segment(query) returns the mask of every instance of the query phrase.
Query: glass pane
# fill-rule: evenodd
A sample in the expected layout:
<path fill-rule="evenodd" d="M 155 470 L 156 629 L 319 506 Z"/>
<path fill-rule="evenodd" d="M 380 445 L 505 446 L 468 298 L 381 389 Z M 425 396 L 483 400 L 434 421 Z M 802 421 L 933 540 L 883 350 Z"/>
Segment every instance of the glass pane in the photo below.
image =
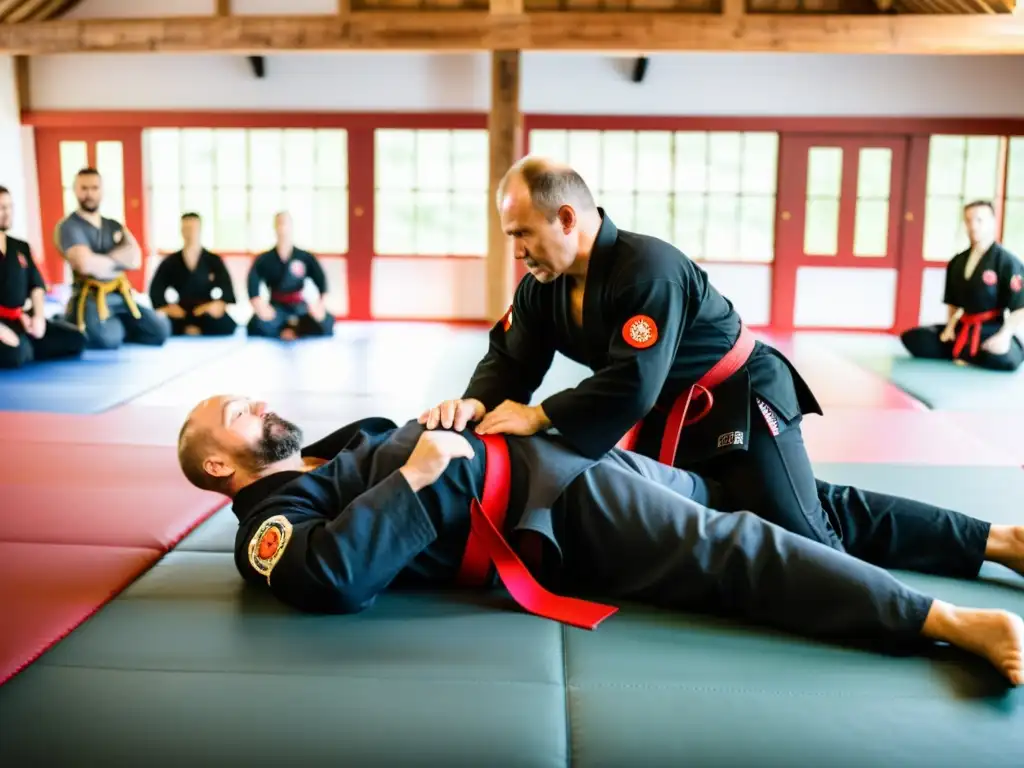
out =
<path fill-rule="evenodd" d="M 322 129 L 315 132 L 315 184 L 320 187 L 328 187 L 347 188 L 348 183 L 347 152 L 347 131 L 337 129 Z"/>
<path fill-rule="evenodd" d="M 150 245 L 158 251 L 174 252 L 181 247 L 180 224 L 180 216 L 182 212 L 180 202 L 180 189 L 176 186 L 155 186 L 150 189 L 148 203 L 151 236 Z"/>
<path fill-rule="evenodd" d="M 451 237 L 450 246 L 452 254 L 482 256 L 486 255 L 488 248 L 488 207 L 489 193 L 484 191 L 454 193 L 451 197 Z"/>
<path fill-rule="evenodd" d="M 123 145 L 118 141 L 101 141 L 96 143 L 96 152 L 97 168 L 103 179 L 104 197 L 111 192 L 123 194 L 124 186 Z"/>
<path fill-rule="evenodd" d="M 705 248 L 704 239 L 706 215 L 706 200 L 703 194 L 677 194 L 674 199 L 674 236 L 672 241 L 675 246 L 692 259 L 703 259 L 705 254 Z"/>
<path fill-rule="evenodd" d="M 314 216 L 312 236 L 310 240 L 311 247 L 320 253 L 343 254 L 348 253 L 348 194 L 347 189 L 333 188 L 318 189 L 315 193 L 313 203 Z"/>
<path fill-rule="evenodd" d="M 566 131 L 558 130 L 532 130 L 529 134 L 529 154 L 542 156 L 562 162 L 568 162 L 569 155 L 568 146 L 568 135 Z"/>
<path fill-rule="evenodd" d="M 78 204 L 76 196 L 73 189 L 64 189 L 63 200 L 64 206 L 63 215 L 66 216 L 77 210 Z"/>
<path fill-rule="evenodd" d="M 777 187 L 778 133 L 746 133 L 743 138 L 742 176 L 741 189 L 745 194 L 774 195 Z"/>
<path fill-rule="evenodd" d="M 634 195 L 629 193 L 602 194 L 603 206 L 618 228 L 633 231 L 637 230 L 636 221 L 636 200 Z"/>
<path fill-rule="evenodd" d="M 880 198 L 889 199 L 892 173 L 892 150 L 887 148 L 862 148 L 859 153 L 858 187 L 857 196 L 863 198 Z"/>
<path fill-rule="evenodd" d="M 88 165 L 87 143 L 83 141 L 62 141 L 59 145 L 62 184 L 63 188 L 72 188 L 77 173 Z"/>
<path fill-rule="evenodd" d="M 311 187 L 295 187 L 284 189 L 284 209 L 291 214 L 293 222 L 293 234 L 296 244 L 307 243 L 313 235 L 314 227 L 314 213 L 313 206 L 314 192 Z M 312 248 L 307 245 L 299 247 Z"/>
<path fill-rule="evenodd" d="M 153 186 L 180 186 L 181 182 L 180 178 L 181 156 L 179 129 L 144 129 L 144 138 L 146 173 L 146 184 Z M 82 164 L 85 165 L 85 142 L 72 142 L 72 144 L 82 144 Z M 61 158 L 63 172 L 64 167 L 63 142 L 61 142 L 62 151 Z"/>
<path fill-rule="evenodd" d="M 636 199 L 636 206 L 635 227 L 639 232 L 671 242 L 673 237 L 673 210 L 672 199 L 669 194 L 637 194 Z"/>
<path fill-rule="evenodd" d="M 452 135 L 450 131 L 432 130 L 420 130 L 416 136 L 416 174 L 415 189 L 446 193 L 452 189 Z"/>
<path fill-rule="evenodd" d="M 282 186 L 284 178 L 283 159 L 284 149 L 282 131 L 275 129 L 249 130 L 249 185 L 268 188 Z"/>
<path fill-rule="evenodd" d="M 933 135 L 929 141 L 929 150 L 927 188 L 927 195 L 941 195 L 960 194 L 963 188 L 964 166 L 966 155 L 966 139 L 962 136 L 951 136 Z"/>
<path fill-rule="evenodd" d="M 248 182 L 247 143 L 247 137 L 245 129 L 217 129 L 214 135 L 215 157 L 215 177 L 217 186 L 246 186 Z"/>
<path fill-rule="evenodd" d="M 752 262 L 769 263 L 773 261 L 774 253 L 775 196 L 744 196 L 741 200 L 740 224 L 739 228 L 740 238 L 738 258 L 744 261 Z"/>
<path fill-rule="evenodd" d="M 1014 137 L 1009 140 L 1008 161 L 1008 170 L 1006 188 L 1006 195 L 1011 198 L 1024 198 L 1024 137 Z"/>
<path fill-rule="evenodd" d="M 375 133 L 375 185 L 377 189 L 396 190 L 414 190 L 416 182 L 416 132 L 411 130 L 391 130 L 377 129 Z"/>
<path fill-rule="evenodd" d="M 636 134 L 636 190 L 646 192 L 670 192 L 673 187 L 673 135 L 668 132 L 642 131 Z"/>
<path fill-rule="evenodd" d="M 708 190 L 708 134 L 701 132 L 680 132 L 675 134 L 674 181 L 674 187 L 677 192 L 704 192 Z"/>
<path fill-rule="evenodd" d="M 738 233 L 740 222 L 739 195 L 708 195 L 706 225 L 706 249 L 705 258 L 709 260 L 738 260 L 739 256 L 738 250 L 739 242 Z"/>
<path fill-rule="evenodd" d="M 1024 199 L 1006 200 L 1004 228 L 1002 241 L 1006 248 L 1016 254 L 1024 254 Z"/>
<path fill-rule="evenodd" d="M 267 188 L 254 188 L 249 191 L 249 250 L 259 252 L 269 249 L 275 243 L 274 222 L 275 215 L 283 209 L 283 194 L 280 189 L 273 187 Z"/>
<path fill-rule="evenodd" d="M 741 188 L 742 134 L 734 132 L 714 132 L 709 135 L 708 144 L 708 168 L 707 172 L 708 190 L 712 192 L 740 193 Z"/>
<path fill-rule="evenodd" d="M 959 247 L 961 235 L 967 241 L 963 223 L 962 203 L 960 197 L 937 196 L 927 198 L 925 212 L 923 253 L 925 260 L 931 261 L 946 262 L 967 246 Z"/>
<path fill-rule="evenodd" d="M 247 251 L 249 246 L 248 229 L 248 196 L 245 186 L 226 186 L 217 188 L 216 199 L 216 214 L 212 230 L 204 221 L 204 241 L 211 250 L 240 253 Z"/>
<path fill-rule="evenodd" d="M 412 190 L 391 192 L 377 192 L 375 196 L 375 220 L 374 224 L 375 242 L 374 249 L 376 254 L 391 255 L 410 255 L 416 252 L 415 231 L 416 213 L 416 196 Z"/>
<path fill-rule="evenodd" d="M 212 185 L 215 179 L 214 168 L 214 155 L 213 132 L 208 129 L 182 129 L 181 134 L 181 186 L 198 185 Z"/>
<path fill-rule="evenodd" d="M 314 131 L 309 129 L 288 129 L 283 132 L 284 163 L 283 176 L 285 186 L 303 187 L 310 188 L 314 185 L 315 173 L 315 158 L 316 148 Z"/>
<path fill-rule="evenodd" d="M 602 185 L 602 137 L 600 132 L 594 131 L 570 131 L 569 136 L 568 156 L 567 161 L 579 173 L 596 196 L 605 189 Z"/>
<path fill-rule="evenodd" d="M 184 187 L 181 192 L 181 207 L 178 212 L 191 211 L 198 213 L 204 221 L 216 221 L 216 209 L 213 188 L 206 186 Z M 180 223 L 176 220 L 173 226 L 178 227 Z"/>
<path fill-rule="evenodd" d="M 603 191 L 626 192 L 636 191 L 636 150 L 637 134 L 633 131 L 607 131 L 603 136 L 601 161 L 602 171 L 600 186 Z"/>
<path fill-rule="evenodd" d="M 971 136 L 967 140 L 967 151 L 964 182 L 962 194 L 966 201 L 981 200 L 992 200 L 996 195 L 1000 165 L 1000 138 Z"/>
<path fill-rule="evenodd" d="M 804 240 L 804 251 L 806 255 L 825 256 L 833 256 L 837 254 L 840 204 L 838 199 L 816 198 L 808 198 L 806 205 L 806 212 Z"/>
<path fill-rule="evenodd" d="M 451 200 L 448 192 L 418 192 L 416 199 L 416 249 L 413 253 L 420 255 L 449 255 L 451 251 L 450 247 L 452 226 L 451 221 Z"/>
<path fill-rule="evenodd" d="M 119 189 L 110 189 L 104 183 L 101 210 L 103 216 L 125 224 L 125 198 L 123 190 Z M 138 239 L 141 233 L 134 233 Z"/>
<path fill-rule="evenodd" d="M 487 192 L 489 188 L 489 139 L 487 130 L 454 131 L 455 137 L 452 148 L 452 189 L 464 192 Z"/>
<path fill-rule="evenodd" d="M 857 203 L 853 252 L 856 257 L 883 257 L 887 255 L 888 251 L 889 204 L 887 200 L 867 199 L 860 199 Z"/>
<path fill-rule="evenodd" d="M 843 157 L 843 149 L 836 147 L 813 147 L 808 151 L 807 190 L 807 197 L 829 197 L 839 199 L 841 192 Z"/>

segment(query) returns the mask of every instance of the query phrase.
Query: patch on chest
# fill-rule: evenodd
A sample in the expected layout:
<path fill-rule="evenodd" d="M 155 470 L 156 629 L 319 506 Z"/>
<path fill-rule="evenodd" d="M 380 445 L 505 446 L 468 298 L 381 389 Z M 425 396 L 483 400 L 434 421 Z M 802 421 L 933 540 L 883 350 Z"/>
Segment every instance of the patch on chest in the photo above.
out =
<path fill-rule="evenodd" d="M 512 326 L 513 318 L 513 307 L 511 304 L 502 319 L 502 325 L 505 332 L 508 332 Z"/>
<path fill-rule="evenodd" d="M 248 556 L 250 564 L 257 572 L 266 577 L 269 585 L 272 571 L 282 556 L 290 540 L 292 532 L 292 525 L 284 516 L 277 515 L 263 522 L 249 542 L 248 551 Z"/>
<path fill-rule="evenodd" d="M 627 344 L 637 349 L 645 349 L 654 345 L 658 338 L 658 329 L 654 320 L 646 315 L 636 315 L 626 321 L 621 332 Z"/>
<path fill-rule="evenodd" d="M 982 275 L 982 279 L 984 283 L 989 286 L 993 286 L 997 284 L 998 280 L 997 273 L 993 270 L 989 269 L 984 271 Z"/>
<path fill-rule="evenodd" d="M 24 254 L 19 252 L 18 255 L 18 259 L 22 269 L 27 269 L 28 265 L 26 258 Z"/>
<path fill-rule="evenodd" d="M 305 277 L 306 272 L 306 268 L 304 263 L 297 259 L 293 259 L 289 264 L 289 270 L 294 277 L 299 278 Z"/>
<path fill-rule="evenodd" d="M 1016 293 L 1020 292 L 1024 286 L 1024 279 L 1021 275 L 1015 274 L 1011 279 L 1009 283 L 1010 290 Z"/>
<path fill-rule="evenodd" d="M 718 436 L 717 443 L 717 447 L 719 449 L 735 445 L 742 445 L 744 442 L 744 436 L 742 431 L 729 431 Z"/>

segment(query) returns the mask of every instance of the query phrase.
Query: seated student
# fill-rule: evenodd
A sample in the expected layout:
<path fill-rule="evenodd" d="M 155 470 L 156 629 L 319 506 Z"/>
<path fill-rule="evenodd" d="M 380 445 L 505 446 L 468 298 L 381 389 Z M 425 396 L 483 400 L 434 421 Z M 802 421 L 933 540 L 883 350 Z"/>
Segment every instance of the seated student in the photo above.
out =
<path fill-rule="evenodd" d="M 291 215 L 283 212 L 274 217 L 277 240 L 276 247 L 258 256 L 252 264 L 248 277 L 248 291 L 254 313 L 248 325 L 248 332 L 250 336 L 272 337 L 290 340 L 305 336 L 329 336 L 333 334 L 334 318 L 326 309 L 327 281 L 321 265 L 313 254 L 293 246 Z M 316 301 L 307 304 L 302 295 L 306 277 L 313 281 L 320 295 Z M 270 302 L 260 296 L 260 283 L 266 285 L 270 291 Z"/>
<path fill-rule="evenodd" d="M 125 272 L 139 268 L 142 262 L 141 249 L 133 234 L 121 223 L 101 216 L 99 208 L 102 197 L 101 175 L 94 168 L 85 168 L 76 175 L 74 189 L 79 208 L 61 221 L 57 229 L 57 246 L 75 274 L 72 295 L 66 308 L 65 319 L 75 324 L 85 335 L 88 349 L 117 349 L 125 342 L 153 346 L 162 346 L 170 335 L 171 327 L 169 319 L 149 308 L 136 304 L 134 292 Z"/>
<path fill-rule="evenodd" d="M 522 438 L 428 430 L 414 421 L 400 428 L 386 419 L 363 419 L 303 449 L 301 430 L 259 402 L 244 397 L 220 396 L 201 401 L 190 413 L 179 434 L 178 455 L 183 474 L 194 486 L 228 496 L 239 522 L 234 559 L 242 578 L 299 610 L 350 614 L 369 608 L 388 586 L 495 586 L 491 564 L 514 599 L 528 612 L 592 630 L 616 608 L 553 593 L 596 594 L 678 610 L 724 614 L 810 637 L 912 644 L 923 640 L 944 641 L 985 658 L 1015 686 L 1024 681 L 1024 620 L 1007 611 L 957 607 L 907 586 L 883 568 L 921 560 L 932 548 L 955 563 L 964 544 L 941 525 L 922 527 L 927 536 L 902 545 L 903 551 L 880 553 L 884 561 L 872 564 L 785 530 L 748 512 L 722 513 L 709 508 L 721 490 L 697 476 L 619 448 L 589 460 L 547 433 Z M 1024 571 L 1024 535 L 1004 561 Z"/>
<path fill-rule="evenodd" d="M 948 306 L 948 322 L 943 326 L 917 327 L 902 333 L 901 340 L 911 355 L 919 358 L 961 361 L 992 370 L 1016 371 L 1024 360 L 1024 347 L 1015 332 L 1024 324 L 1024 263 L 996 241 L 996 221 L 993 205 L 985 200 L 967 204 L 964 213 L 971 248 L 953 257 L 947 266 L 944 301 Z"/>
<path fill-rule="evenodd" d="M 34 360 L 80 357 L 85 347 L 85 337 L 73 326 L 63 321 L 46 321 L 44 307 L 46 285 L 33 259 L 29 245 L 25 242 L 7 235 L 13 216 L 12 198 L 8 189 L 0 186 L 0 369 L 18 368 Z M 31 314 L 24 313 L 24 304 L 31 299 Z"/>
<path fill-rule="evenodd" d="M 206 250 L 201 243 L 201 219 L 197 213 L 185 213 L 180 220 L 184 248 L 164 258 L 155 272 L 149 291 L 152 304 L 155 309 L 170 318 L 173 335 L 197 335 L 220 336 L 233 334 L 238 326 L 226 310 L 236 302 L 230 275 L 221 257 Z M 173 303 L 168 301 L 167 294 L 172 289 L 176 295 Z"/>

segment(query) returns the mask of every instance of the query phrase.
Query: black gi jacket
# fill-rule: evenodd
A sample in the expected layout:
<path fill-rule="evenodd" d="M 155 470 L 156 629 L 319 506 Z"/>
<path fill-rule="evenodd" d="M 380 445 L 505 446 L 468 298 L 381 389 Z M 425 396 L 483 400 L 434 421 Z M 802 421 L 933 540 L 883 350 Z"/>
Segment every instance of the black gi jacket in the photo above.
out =
<path fill-rule="evenodd" d="M 6 252 L 0 252 L 0 306 L 11 309 L 22 308 L 35 288 L 46 290 L 46 284 L 32 256 L 28 242 L 7 236 Z"/>
<path fill-rule="evenodd" d="M 1011 312 L 1024 308 L 1024 266 L 1020 259 L 999 244 L 993 244 L 980 259 L 969 279 L 965 277 L 965 268 L 971 252 L 970 248 L 954 256 L 947 266 L 945 283 L 944 304 L 963 309 L 966 314 L 975 314 L 996 310 L 1007 310 Z M 1003 326 L 1003 317 L 982 324 L 981 341 L 987 340 Z"/>
<path fill-rule="evenodd" d="M 236 494 L 232 508 L 240 523 L 235 542 L 235 565 L 246 581 L 269 588 L 278 599 L 299 609 L 313 612 L 352 613 L 371 607 L 379 593 L 390 585 L 401 587 L 451 585 L 458 571 L 470 530 L 470 503 L 481 497 L 485 465 L 484 443 L 469 430 L 462 433 L 474 448 L 474 459 L 454 459 L 437 482 L 415 494 L 400 471 L 425 428 L 413 420 L 400 428 L 387 419 L 371 418 L 348 425 L 303 450 L 303 455 L 329 460 L 315 470 L 280 472 L 262 478 Z M 559 553 L 553 522 L 555 502 L 572 480 L 593 464 L 550 437 L 508 438 L 513 483 L 504 533 L 527 529 L 543 534 Z"/>
<path fill-rule="evenodd" d="M 310 252 L 294 247 L 288 261 L 283 261 L 275 248 L 258 255 L 253 262 L 247 277 L 247 288 L 250 299 L 258 297 L 260 282 L 265 283 L 271 292 L 291 293 L 303 290 L 306 278 L 311 279 L 321 295 L 326 294 L 328 289 L 326 276 L 317 258 Z"/>
<path fill-rule="evenodd" d="M 185 261 L 183 251 L 173 253 L 164 258 L 157 269 L 152 281 L 149 292 L 153 308 L 158 309 L 169 305 L 165 295 L 169 287 L 178 293 L 177 305 L 190 314 L 199 306 L 212 301 L 222 301 L 228 305 L 234 305 L 236 301 L 231 278 L 221 257 L 203 249 L 194 269 L 190 270 Z"/>
<path fill-rule="evenodd" d="M 541 403 L 554 428 L 579 452 L 597 458 L 614 446 L 638 420 L 645 420 L 636 451 L 657 459 L 662 429 L 671 405 L 732 348 L 740 333 L 741 319 L 731 303 L 712 286 L 705 271 L 670 244 L 655 238 L 617 229 L 602 209 L 602 223 L 592 253 L 585 282 L 582 331 L 571 321 L 570 280 L 564 276 L 544 285 L 528 274 L 519 284 L 508 314 L 491 329 L 488 353 L 477 367 L 463 397 L 479 399 L 490 411 L 506 399 L 527 404 L 545 376 L 557 351 L 596 372 L 575 387 L 553 395 Z M 714 391 L 714 407 L 708 417 L 684 430 L 675 465 L 685 466 L 730 450 L 747 449 L 754 394 L 769 404 L 780 419 L 780 430 L 804 413 L 822 413 L 814 395 L 787 359 L 776 350 L 759 341 L 747 365 Z M 741 434 L 743 440 L 723 443 L 722 435 Z"/>

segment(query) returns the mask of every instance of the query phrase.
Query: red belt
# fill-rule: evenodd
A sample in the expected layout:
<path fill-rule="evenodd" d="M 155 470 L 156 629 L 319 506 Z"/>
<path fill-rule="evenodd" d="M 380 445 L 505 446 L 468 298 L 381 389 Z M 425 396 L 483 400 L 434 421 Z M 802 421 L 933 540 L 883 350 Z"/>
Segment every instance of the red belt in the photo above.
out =
<path fill-rule="evenodd" d="M 955 342 L 952 354 L 954 359 L 958 359 L 970 339 L 970 353 L 972 357 L 978 355 L 982 325 L 986 322 L 1002 318 L 1003 310 L 991 310 L 984 312 L 963 315 L 960 320 L 961 325 Z"/>
<path fill-rule="evenodd" d="M 490 573 L 490 564 L 493 563 L 502 582 L 515 601 L 526 611 L 547 618 L 582 628 L 594 630 L 601 621 L 617 612 L 618 608 L 573 598 L 558 596 L 541 587 L 502 534 L 508 506 L 511 481 L 511 467 L 506 439 L 500 435 L 480 435 L 485 447 L 486 468 L 481 502 L 474 499 L 471 505 L 471 530 L 457 579 L 458 584 L 467 587 L 485 587 Z"/>
<path fill-rule="evenodd" d="M 667 418 L 662 436 L 659 457 L 661 463 L 673 466 L 683 428 L 701 420 L 709 413 L 713 405 L 712 390 L 734 374 L 745 365 L 753 351 L 756 340 L 753 334 L 746 326 L 742 326 L 739 336 L 733 347 L 695 384 L 676 398 Z M 639 421 L 619 442 L 616 446 L 631 451 L 636 444 L 643 422 Z M 702 397 L 705 401 L 703 408 L 693 416 L 687 417 L 691 404 Z"/>
<path fill-rule="evenodd" d="M 0 319 L 13 320 L 11 321 L 21 320 L 23 313 L 22 307 L 15 307 L 13 308 L 0 306 Z"/>
<path fill-rule="evenodd" d="M 303 302 L 303 295 L 301 289 L 300 291 L 286 292 L 271 292 L 271 300 L 276 303 L 288 305 L 296 305 Z"/>

